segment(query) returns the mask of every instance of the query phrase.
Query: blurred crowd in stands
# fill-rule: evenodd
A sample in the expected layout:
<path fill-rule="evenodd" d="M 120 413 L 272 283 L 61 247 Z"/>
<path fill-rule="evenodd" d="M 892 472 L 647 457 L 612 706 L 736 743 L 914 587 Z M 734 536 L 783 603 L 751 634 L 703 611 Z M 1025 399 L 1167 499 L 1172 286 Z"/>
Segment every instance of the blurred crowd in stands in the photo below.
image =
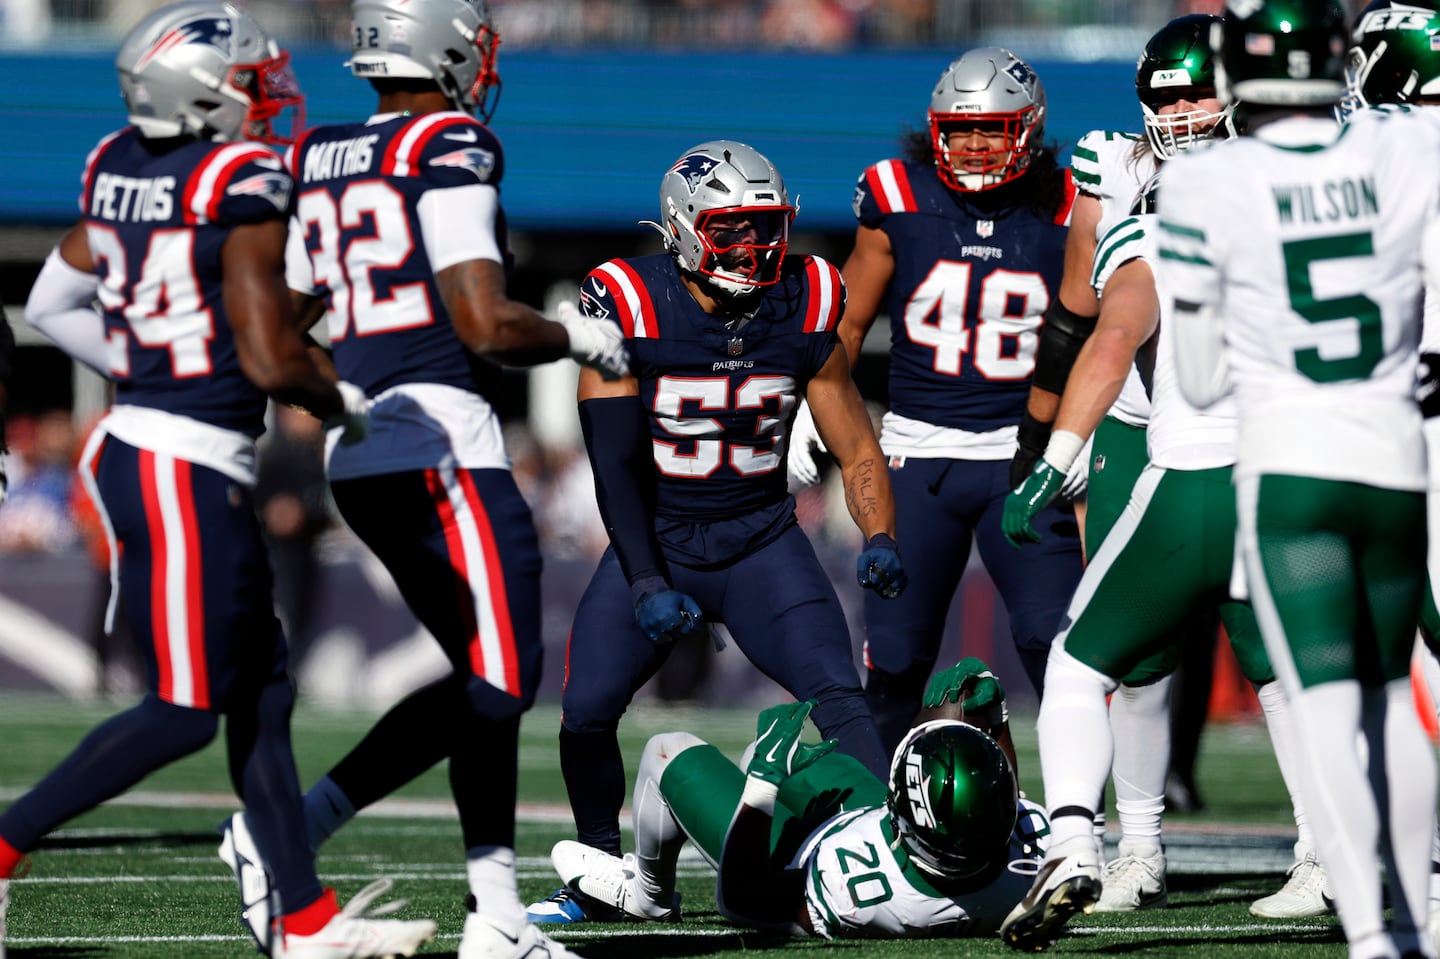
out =
<path fill-rule="evenodd" d="M 1088 25 L 1123 26 L 1157 23 L 1183 13 L 1219 12 L 1224 0 L 979 0 L 490 0 L 506 45 L 511 48 L 598 46 L 660 48 L 735 49 L 753 47 L 831 50 L 862 46 L 906 46 L 963 43 L 994 30 L 1058 30 Z M 0 35 L 9 43 L 44 43 L 80 32 L 96 32 L 108 39 L 123 31 L 161 0 L 0 0 Z M 251 9 L 271 31 L 288 42 L 348 42 L 350 0 L 239 0 L 241 6 Z"/>

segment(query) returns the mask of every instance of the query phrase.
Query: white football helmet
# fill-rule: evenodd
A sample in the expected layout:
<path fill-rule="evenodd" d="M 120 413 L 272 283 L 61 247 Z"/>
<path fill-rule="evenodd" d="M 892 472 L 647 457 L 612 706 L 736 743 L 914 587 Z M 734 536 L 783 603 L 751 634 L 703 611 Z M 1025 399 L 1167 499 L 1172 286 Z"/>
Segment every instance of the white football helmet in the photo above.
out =
<path fill-rule="evenodd" d="M 663 176 L 660 190 L 661 222 L 643 221 L 659 230 L 682 269 L 700 277 L 727 296 L 744 296 L 778 281 L 780 267 L 788 247 L 789 228 L 798 207 L 791 204 L 783 181 L 775 165 L 752 147 L 731 139 L 704 142 L 686 151 Z"/>
<path fill-rule="evenodd" d="M 231 4 L 217 0 L 188 0 L 159 8 L 140 21 L 123 39 L 115 62 L 130 121 L 147 138 L 165 138 L 187 135 L 218 142 L 248 139 L 271 143 L 289 143 L 303 126 L 303 97 L 290 69 L 288 57 L 251 16 Z M 291 110 L 289 136 L 275 131 L 275 120 L 286 110 Z"/>
<path fill-rule="evenodd" d="M 952 189 L 967 191 L 989 190 L 1020 177 L 1028 167 L 1034 150 L 1040 148 L 1046 109 L 1044 88 L 1036 72 L 1006 48 L 988 47 L 969 51 L 946 67 L 933 92 L 928 115 L 933 150 L 939 175 Z M 982 168 L 970 172 L 962 167 L 967 161 L 973 162 L 977 155 L 950 152 L 949 131 L 958 127 L 968 128 L 978 124 L 995 125 L 996 132 L 1004 132 L 1008 145 L 1003 149 L 979 154 Z"/>
<path fill-rule="evenodd" d="M 486 0 L 353 0 L 352 56 L 348 64 L 353 74 L 366 79 L 411 78 L 434 80 L 457 111 L 476 112 L 488 122 L 498 103 L 501 82 L 495 63 L 500 38 Z"/>

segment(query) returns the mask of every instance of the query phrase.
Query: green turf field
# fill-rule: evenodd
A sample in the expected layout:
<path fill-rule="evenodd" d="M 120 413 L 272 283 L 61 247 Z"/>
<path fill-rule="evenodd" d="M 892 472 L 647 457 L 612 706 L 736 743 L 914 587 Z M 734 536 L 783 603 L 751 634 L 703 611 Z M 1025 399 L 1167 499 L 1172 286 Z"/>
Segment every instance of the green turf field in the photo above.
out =
<path fill-rule="evenodd" d="M 133 793 L 68 825 L 34 853 L 32 873 L 14 884 L 8 938 L 11 959 L 213 959 L 254 955 L 235 913 L 236 894 L 229 872 L 217 859 L 215 826 L 233 809 L 219 744 L 143 782 Z M 1278 888 L 1290 858 L 1289 809 L 1262 726 L 1211 726 L 1204 743 L 1199 780 L 1210 808 L 1203 814 L 1167 817 L 1171 904 L 1167 909 L 1078 921 L 1049 954 L 1223 957 L 1341 957 L 1346 953 L 1336 920 L 1268 921 L 1249 917 L 1247 903 Z M 348 825 L 320 852 L 319 871 L 346 899 L 375 877 L 390 876 L 411 904 L 401 915 L 433 917 L 441 925 L 438 939 L 419 954 L 452 958 L 458 945 L 465 888 L 458 824 L 449 807 L 444 774 L 432 771 L 382 807 Z M 728 959 L 760 949 L 840 949 L 843 955 L 928 959 L 1016 955 L 997 940 L 889 943 L 789 941 L 735 931 L 714 912 L 713 875 L 698 857 L 681 860 L 686 919 L 680 924 L 593 924 L 556 935 L 591 959 L 699 956 Z M 547 861 L 552 842 L 572 836 L 556 754 L 557 709 L 544 704 L 527 716 L 521 747 L 520 884 L 526 902 L 547 894 L 559 885 Z M 92 725 L 120 707 L 7 694 L 0 702 L 0 805 L 11 800 L 47 771 Z M 732 711 L 636 708 L 621 727 L 627 757 L 637 757 L 646 736 L 664 730 L 688 728 L 736 756 L 753 731 L 753 714 Z M 302 781 L 308 784 L 360 737 L 368 717 L 300 709 L 294 735 Z M 1032 716 L 1012 722 L 1021 754 L 1022 786 L 1033 796 L 1040 794 Z"/>

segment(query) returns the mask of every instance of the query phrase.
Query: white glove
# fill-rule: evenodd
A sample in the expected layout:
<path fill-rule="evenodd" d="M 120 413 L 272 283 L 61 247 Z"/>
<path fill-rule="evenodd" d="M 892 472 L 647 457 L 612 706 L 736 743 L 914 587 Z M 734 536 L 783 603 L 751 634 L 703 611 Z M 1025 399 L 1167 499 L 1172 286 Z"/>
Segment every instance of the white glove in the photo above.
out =
<path fill-rule="evenodd" d="M 1080 452 L 1072 463 L 1060 490 L 1060 498 L 1067 501 L 1076 501 L 1084 498 L 1088 488 L 1088 473 L 1091 459 L 1093 436 L 1085 442 Z"/>
<path fill-rule="evenodd" d="M 570 341 L 570 355 L 577 363 L 594 368 L 607 380 L 617 380 L 629 374 L 629 358 L 622 333 L 617 325 L 608 321 L 583 315 L 573 302 L 564 299 L 556 308 L 556 321 L 565 327 Z"/>
<path fill-rule="evenodd" d="M 820 470 L 814 453 L 828 453 L 827 448 L 818 433 L 808 403 L 802 400 L 790 429 L 787 462 L 788 486 L 791 492 L 816 484 L 819 480 Z"/>
<path fill-rule="evenodd" d="M 347 446 L 360 442 L 365 438 L 369 430 L 368 416 L 369 402 L 363 390 L 354 384 L 344 381 L 338 381 L 336 386 L 344 405 L 343 412 L 325 421 L 324 426 L 327 430 L 334 427 L 342 428 L 340 443 Z"/>

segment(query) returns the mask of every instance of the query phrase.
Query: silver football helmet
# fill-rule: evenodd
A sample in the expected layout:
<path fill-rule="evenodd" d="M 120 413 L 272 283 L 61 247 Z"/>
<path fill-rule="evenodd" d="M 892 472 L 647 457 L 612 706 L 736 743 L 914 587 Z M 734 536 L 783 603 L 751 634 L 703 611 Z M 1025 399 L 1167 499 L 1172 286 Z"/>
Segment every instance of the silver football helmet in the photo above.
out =
<path fill-rule="evenodd" d="M 142 19 L 123 39 L 115 63 L 130 120 L 146 138 L 163 138 L 187 135 L 220 142 L 248 139 L 271 143 L 288 143 L 303 125 L 303 98 L 289 65 L 289 58 L 250 15 L 221 0 L 187 0 L 160 8 Z M 288 136 L 276 132 L 274 123 L 286 109 L 292 111 Z"/>
<path fill-rule="evenodd" d="M 744 296 L 778 281 L 781 263 L 788 247 L 789 229 L 797 208 L 791 203 L 779 171 L 768 159 L 750 146 L 730 139 L 704 142 L 686 151 L 663 176 L 660 190 L 661 222 L 642 221 L 658 229 L 683 270 L 699 276 L 727 296 Z"/>
<path fill-rule="evenodd" d="M 352 55 L 348 64 L 353 74 L 366 79 L 416 78 L 433 80 L 457 110 L 478 113 L 487 123 L 498 103 L 501 82 L 495 63 L 500 38 L 486 0 L 354 0 L 352 7 L 353 20 Z"/>
<path fill-rule="evenodd" d="M 933 92 L 928 115 L 933 149 L 939 175 L 953 190 L 974 191 L 991 189 L 1020 177 L 1028 167 L 1033 153 L 1041 144 L 1046 109 L 1044 88 L 1037 74 L 1024 61 L 1002 47 L 986 47 L 969 51 L 946 67 Z M 978 128 L 1006 135 L 1006 145 L 1001 149 L 975 152 L 951 150 L 950 132 Z"/>

